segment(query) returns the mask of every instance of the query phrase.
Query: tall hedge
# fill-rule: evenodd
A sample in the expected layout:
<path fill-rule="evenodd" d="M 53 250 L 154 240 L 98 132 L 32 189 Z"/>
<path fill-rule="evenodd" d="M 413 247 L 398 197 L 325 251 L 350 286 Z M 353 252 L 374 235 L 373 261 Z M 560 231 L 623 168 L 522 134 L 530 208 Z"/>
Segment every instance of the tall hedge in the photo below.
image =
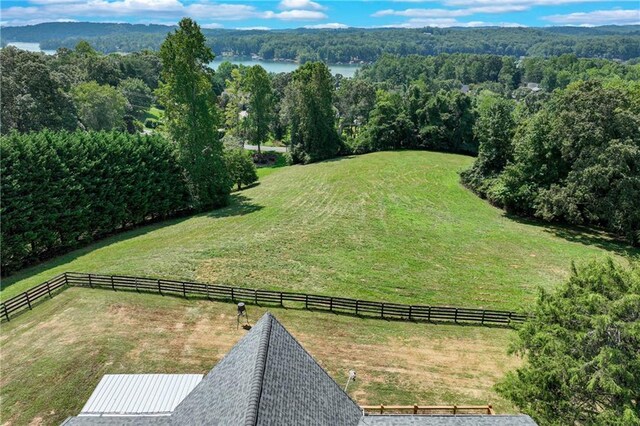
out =
<path fill-rule="evenodd" d="M 190 199 L 183 171 L 176 160 L 171 143 L 159 136 L 134 135 L 112 132 L 44 132 L 21 134 L 14 133 L 0 138 L 1 171 L 2 269 L 5 275 L 28 264 L 73 248 L 109 233 L 190 208 Z"/>

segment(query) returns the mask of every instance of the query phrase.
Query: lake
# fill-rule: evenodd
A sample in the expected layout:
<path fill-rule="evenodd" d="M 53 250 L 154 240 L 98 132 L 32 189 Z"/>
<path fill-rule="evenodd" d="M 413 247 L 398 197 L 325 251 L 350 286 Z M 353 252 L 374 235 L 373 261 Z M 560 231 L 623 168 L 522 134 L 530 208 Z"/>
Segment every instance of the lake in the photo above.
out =
<path fill-rule="evenodd" d="M 228 61 L 232 63 L 247 66 L 260 65 L 268 72 L 276 73 L 291 72 L 297 69 L 300 64 L 289 62 L 283 62 L 260 60 L 256 60 L 249 58 L 244 58 L 227 57 L 223 58 L 217 58 L 209 65 L 216 69 L 223 62 Z M 345 77 L 353 77 L 357 69 L 359 69 L 361 65 L 354 65 L 342 64 L 340 65 L 329 65 L 331 73 L 335 75 L 340 74 Z"/>
<path fill-rule="evenodd" d="M 257 60 L 250 58 L 224 57 L 218 57 L 209 65 L 216 70 L 222 62 L 228 61 L 232 63 L 246 66 L 261 65 L 268 72 L 276 73 L 291 72 L 298 68 L 299 64 L 288 62 L 281 62 L 261 60 Z M 340 74 L 346 77 L 353 77 L 357 69 L 359 69 L 361 65 L 353 65 L 344 64 L 340 65 L 328 65 L 332 74 Z M 39 43 L 25 42 L 8 42 L 7 46 L 14 46 L 19 49 L 35 52 L 42 52 L 46 54 L 55 54 L 55 50 L 41 50 Z"/>
<path fill-rule="evenodd" d="M 13 46 L 19 49 L 32 52 L 42 52 L 48 55 L 55 54 L 55 50 L 42 50 L 39 43 L 25 42 L 7 42 L 7 46 Z"/>

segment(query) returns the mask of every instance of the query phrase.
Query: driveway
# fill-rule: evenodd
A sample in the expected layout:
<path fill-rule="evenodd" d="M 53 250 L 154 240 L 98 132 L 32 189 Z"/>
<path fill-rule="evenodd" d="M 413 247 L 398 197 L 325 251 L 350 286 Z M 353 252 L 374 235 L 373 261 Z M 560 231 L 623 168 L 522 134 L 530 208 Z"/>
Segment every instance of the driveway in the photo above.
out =
<path fill-rule="evenodd" d="M 266 146 L 262 145 L 259 149 L 263 152 L 273 152 L 286 153 L 287 151 L 286 147 L 282 147 Z M 245 150 L 258 151 L 258 146 L 254 145 L 245 144 L 244 146 Z"/>

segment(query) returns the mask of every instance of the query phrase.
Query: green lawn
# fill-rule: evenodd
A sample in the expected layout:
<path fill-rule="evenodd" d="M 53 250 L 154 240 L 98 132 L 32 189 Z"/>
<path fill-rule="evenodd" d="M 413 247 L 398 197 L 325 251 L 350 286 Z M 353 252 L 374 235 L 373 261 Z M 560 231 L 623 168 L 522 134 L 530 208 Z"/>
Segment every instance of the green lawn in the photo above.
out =
<path fill-rule="evenodd" d="M 457 173 L 471 164 L 472 158 L 442 153 L 405 151 L 380 153 L 337 159 L 313 165 L 285 167 L 263 176 L 259 185 L 234 194 L 232 204 L 224 209 L 146 227 L 113 237 L 21 272 L 3 281 L 1 297 L 6 298 L 64 271 L 128 274 L 191 279 L 239 286 L 289 290 L 398 302 L 513 309 L 525 308 L 534 298 L 538 286 L 550 288 L 567 276 L 572 261 L 582 262 L 594 257 L 638 252 L 596 233 L 542 225 L 509 218 L 461 186 Z"/>
<path fill-rule="evenodd" d="M 78 414 L 103 374 L 134 373 L 207 373 L 246 331 L 237 329 L 234 304 L 102 290 L 72 288 L 3 325 L 0 340 L 0 423 L 4 425 L 59 424 L 68 416 Z M 492 387 L 506 372 L 520 364 L 518 359 L 507 355 L 505 349 L 514 332 L 506 329 L 394 322 L 291 309 L 275 309 L 270 310 L 334 378 L 343 386 L 351 368 L 357 371 L 358 379 L 349 388 L 350 395 L 360 404 L 436 405 L 493 404 L 499 413 L 515 412 L 514 407 L 497 395 Z M 265 307 L 247 306 L 250 321 L 255 322 L 265 311 Z"/>
<path fill-rule="evenodd" d="M 144 123 L 146 119 L 150 119 L 154 121 L 159 121 L 163 118 L 164 114 L 164 111 L 157 108 L 157 107 L 153 106 L 149 108 L 149 109 L 145 114 L 142 120 L 140 120 Z"/>

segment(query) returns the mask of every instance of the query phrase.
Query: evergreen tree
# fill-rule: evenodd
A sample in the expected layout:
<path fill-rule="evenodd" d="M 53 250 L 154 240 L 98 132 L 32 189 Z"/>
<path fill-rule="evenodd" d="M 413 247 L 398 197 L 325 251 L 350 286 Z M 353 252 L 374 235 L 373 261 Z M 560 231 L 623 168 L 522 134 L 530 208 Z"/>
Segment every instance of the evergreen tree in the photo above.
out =
<path fill-rule="evenodd" d="M 212 88 L 213 70 L 207 66 L 215 58 L 210 48 L 205 45 L 205 38 L 197 24 L 189 18 L 185 18 L 180 21 L 178 29 L 168 35 L 161 47 L 160 54 L 163 66 L 158 94 L 159 99 L 166 109 L 165 117 L 170 135 L 178 143 L 180 159 L 188 175 L 192 196 L 198 208 L 203 209 L 221 206 L 227 204 L 231 183 L 224 161 L 222 143 L 218 134 L 218 113 Z"/>
<path fill-rule="evenodd" d="M 574 268 L 568 281 L 551 294 L 542 289 L 530 318 L 518 331 L 518 340 L 511 350 L 525 357 L 525 364 L 514 372 L 509 374 L 496 389 L 542 425 L 640 425 L 640 265 L 634 264 L 630 269 L 619 265 L 609 258 L 606 262 L 593 262 L 581 268 Z"/>

